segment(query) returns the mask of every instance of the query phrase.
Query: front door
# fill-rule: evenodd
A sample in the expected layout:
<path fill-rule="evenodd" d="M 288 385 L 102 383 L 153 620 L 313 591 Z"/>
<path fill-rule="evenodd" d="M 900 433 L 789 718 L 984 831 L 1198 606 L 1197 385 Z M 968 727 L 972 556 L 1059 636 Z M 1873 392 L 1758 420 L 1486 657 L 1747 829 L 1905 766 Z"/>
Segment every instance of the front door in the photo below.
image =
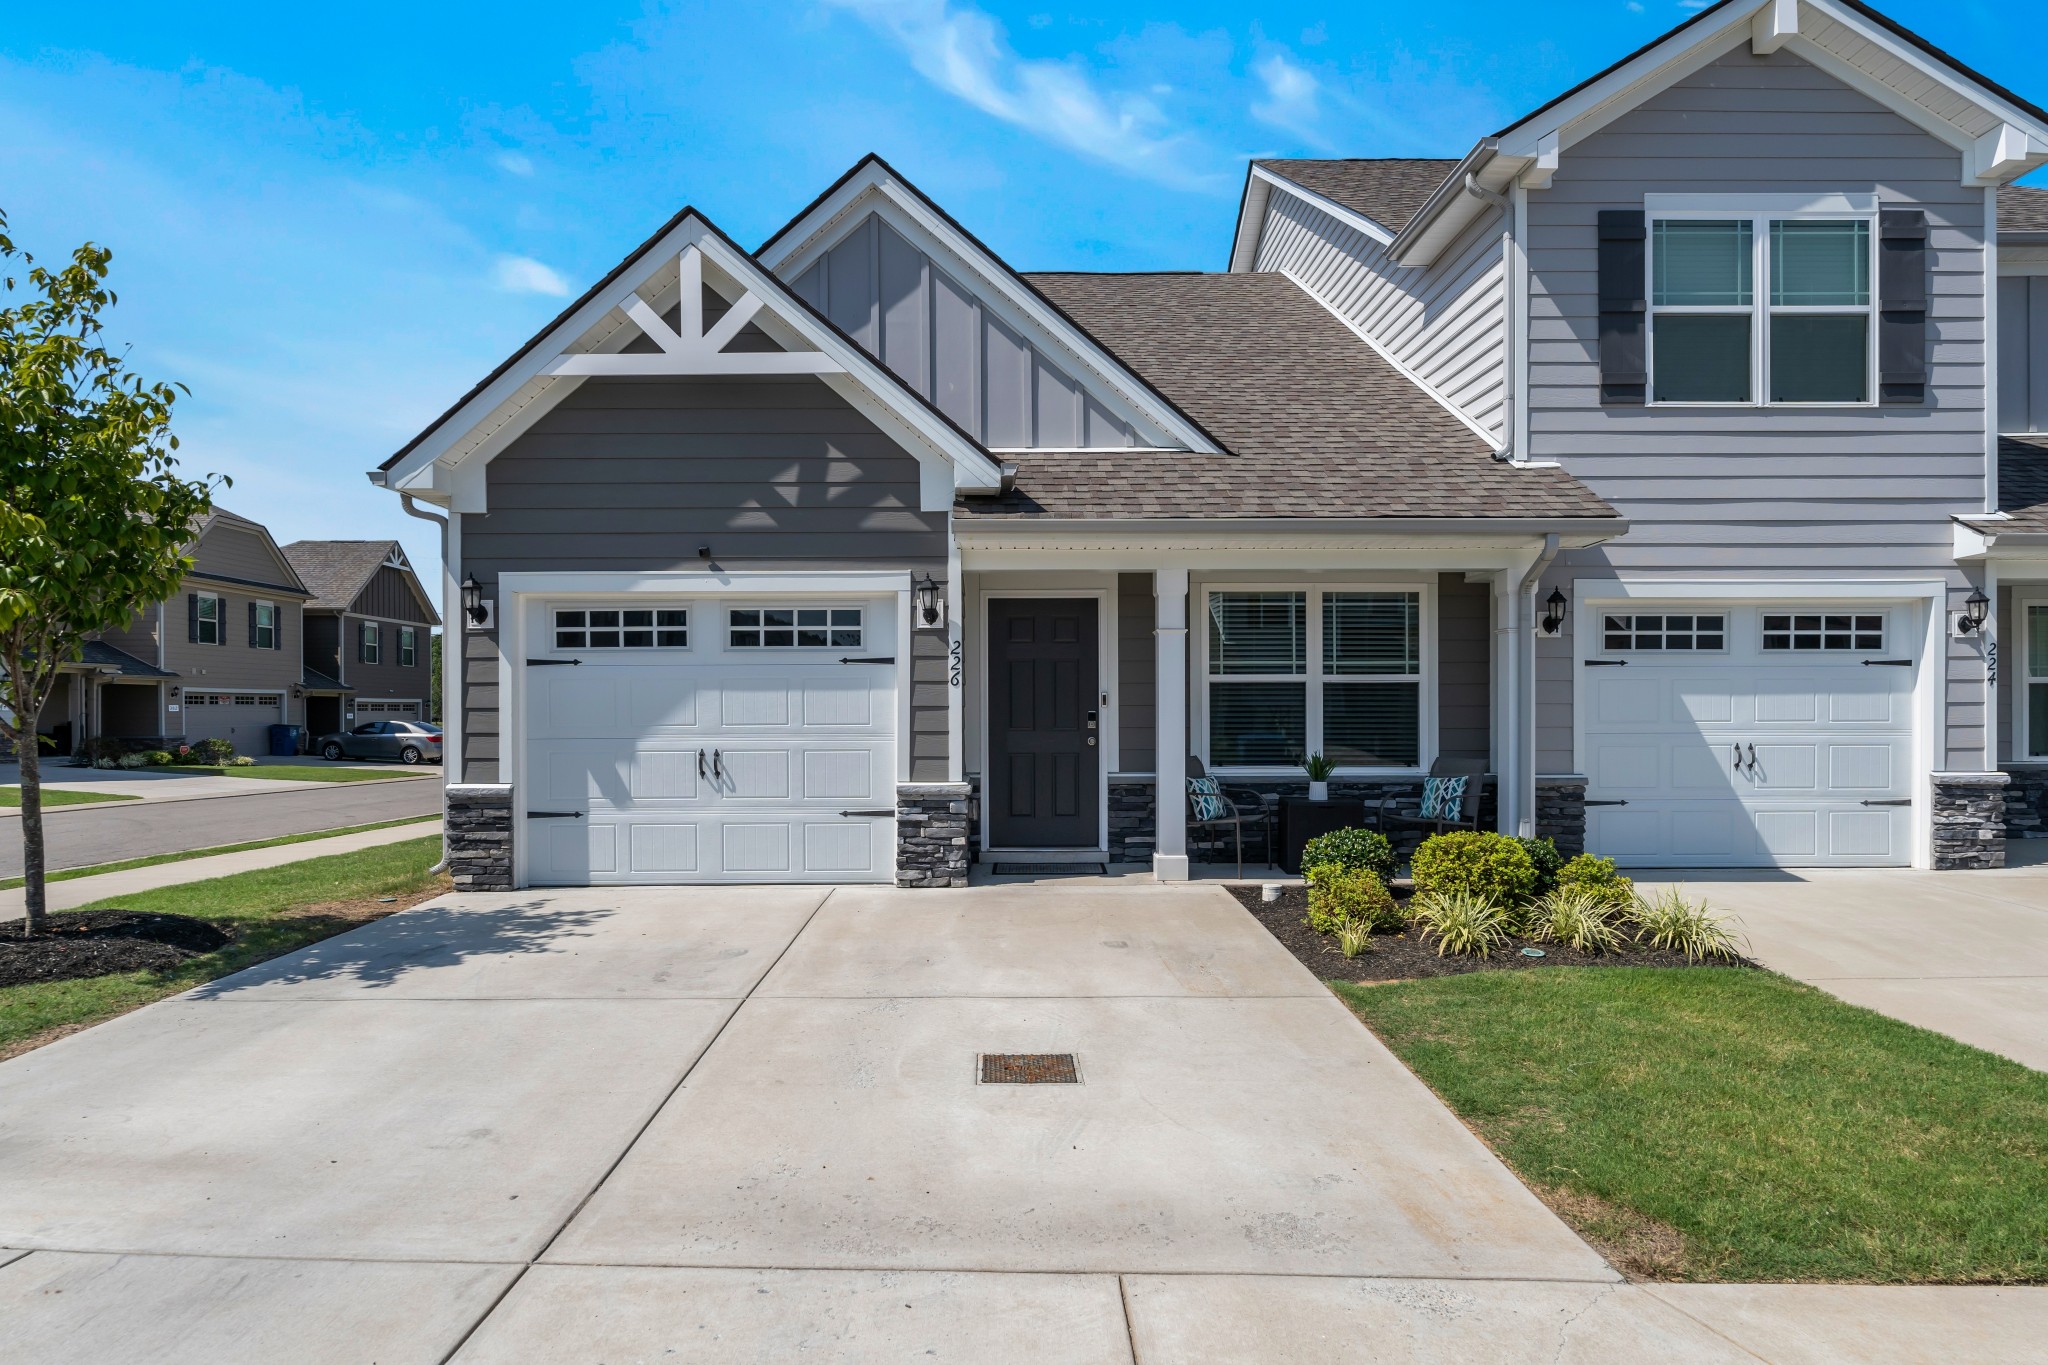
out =
<path fill-rule="evenodd" d="M 992 599 L 989 610 L 991 771 L 984 796 L 992 846 L 999 848 L 1096 848 L 1100 846 L 1100 748 L 1098 604 L 1094 598 L 1065 599 Z"/>

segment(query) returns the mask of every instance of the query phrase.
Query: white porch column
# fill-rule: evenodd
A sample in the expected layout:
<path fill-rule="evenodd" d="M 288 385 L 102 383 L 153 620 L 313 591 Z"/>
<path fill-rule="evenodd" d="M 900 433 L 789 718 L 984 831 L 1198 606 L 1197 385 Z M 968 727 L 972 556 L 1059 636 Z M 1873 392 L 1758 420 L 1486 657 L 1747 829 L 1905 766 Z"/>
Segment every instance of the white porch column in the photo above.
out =
<path fill-rule="evenodd" d="M 1156 670 L 1156 782 L 1155 801 L 1157 824 L 1154 864 L 1155 878 L 1160 881 L 1183 881 L 1189 878 L 1186 815 L 1186 783 L 1188 668 L 1188 569 L 1182 568 L 1154 570 Z"/>
<path fill-rule="evenodd" d="M 1516 626 L 1518 569 L 1502 569 L 1491 574 L 1494 629 L 1492 656 L 1491 756 L 1495 776 L 1498 832 L 1513 835 L 1517 830 L 1519 784 L 1517 778 L 1519 753 L 1518 670 L 1520 650 Z"/>

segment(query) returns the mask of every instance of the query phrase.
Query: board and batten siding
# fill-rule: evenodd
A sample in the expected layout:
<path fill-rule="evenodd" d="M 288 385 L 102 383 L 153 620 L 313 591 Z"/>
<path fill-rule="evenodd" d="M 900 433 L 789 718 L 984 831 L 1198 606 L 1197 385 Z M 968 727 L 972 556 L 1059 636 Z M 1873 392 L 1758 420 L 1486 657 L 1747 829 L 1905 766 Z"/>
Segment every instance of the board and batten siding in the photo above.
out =
<path fill-rule="evenodd" d="M 714 564 L 733 570 L 903 569 L 946 576 L 946 512 L 920 512 L 918 463 L 881 430 L 816 378 L 589 379 L 490 462 L 485 475 L 489 512 L 462 516 L 463 569 L 489 585 L 508 572 L 665 572 L 702 570 L 698 546 L 710 545 Z M 463 631 L 465 779 L 495 782 L 499 769 L 498 650 L 494 633 Z M 943 641 L 933 632 L 912 633 L 912 779 L 943 782 L 947 773 Z"/>
<path fill-rule="evenodd" d="M 874 214 L 870 214 L 791 282 L 792 289 L 981 443 L 993 449 L 1120 448 L 1137 444 L 1133 428 L 1068 371 L 984 308 L 973 292 Z"/>
<path fill-rule="evenodd" d="M 2024 265 L 2042 273 L 2024 274 L 2003 273 L 1999 281 L 1996 313 L 1998 332 L 1998 431 L 2010 434 L 2048 432 L 2048 262 L 2028 261 Z M 2001 251 L 2001 270 L 2008 268 L 2007 251 Z"/>
<path fill-rule="evenodd" d="M 1506 340 L 1502 213 L 1489 209 L 1431 266 L 1413 268 L 1396 265 L 1379 242 L 1277 186 L 1269 199 L 1254 270 L 1281 272 L 1359 330 L 1497 442 L 1503 438 Z"/>
<path fill-rule="evenodd" d="M 348 609 L 351 613 L 384 621 L 428 624 L 433 614 L 422 606 L 420 593 L 415 591 L 413 578 L 406 570 L 385 564 L 368 580 Z"/>
<path fill-rule="evenodd" d="M 1985 191 L 1962 186 L 1958 152 L 1787 51 L 1756 57 L 1745 43 L 1566 150 L 1551 189 L 1528 191 L 1530 297 L 1530 458 L 1558 461 L 1629 518 L 1629 535 L 1595 549 L 1566 552 L 1542 586 L 1625 573 L 1735 577 L 1943 579 L 1955 609 L 1971 589 L 1953 561 L 1951 515 L 1983 512 L 1986 422 Z M 1882 204 L 1925 209 L 1929 225 L 1929 383 L 1925 406 L 1833 408 L 1602 407 L 1599 396 L 1596 214 L 1603 209 L 1643 208 L 1645 193 L 1785 194 L 1874 191 Z M 1953 770 L 1982 769 L 1984 732 L 1983 660 L 1973 646 L 1952 642 L 1945 664 L 1946 750 L 1935 763 Z M 1560 637 L 1538 641 L 1538 770 L 1572 770 L 1571 632 L 1585 624 L 1573 617 Z"/>

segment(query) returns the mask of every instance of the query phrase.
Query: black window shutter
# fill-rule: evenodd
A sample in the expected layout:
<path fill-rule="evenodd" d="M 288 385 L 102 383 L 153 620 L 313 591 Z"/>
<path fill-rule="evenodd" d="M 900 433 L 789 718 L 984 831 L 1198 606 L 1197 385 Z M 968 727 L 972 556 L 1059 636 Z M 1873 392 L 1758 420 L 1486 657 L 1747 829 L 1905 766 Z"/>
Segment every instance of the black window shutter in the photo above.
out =
<path fill-rule="evenodd" d="M 1927 218 L 1924 211 L 1913 209 L 1882 209 L 1880 213 L 1878 360 L 1881 402 L 1886 405 L 1922 405 L 1926 401 L 1928 336 L 1927 331 Z"/>
<path fill-rule="evenodd" d="M 278 608 L 273 608 L 273 639 L 272 650 L 281 651 L 283 647 L 282 610 Z"/>
<path fill-rule="evenodd" d="M 253 648 L 258 647 L 259 640 L 258 633 L 258 608 L 256 603 L 252 601 L 248 605 L 248 614 L 249 646 Z"/>
<path fill-rule="evenodd" d="M 357 631 L 357 659 L 359 663 L 366 661 L 367 639 L 367 627 L 363 624 L 359 623 Z"/>
<path fill-rule="evenodd" d="M 1609 405 L 1642 405 L 1646 400 L 1647 383 L 1646 342 L 1646 216 L 1643 210 L 1601 210 L 1598 214 L 1599 356 L 1602 404 Z"/>
<path fill-rule="evenodd" d="M 199 619 L 198 594 L 188 594 L 188 638 L 189 642 L 197 643 L 199 639 Z"/>

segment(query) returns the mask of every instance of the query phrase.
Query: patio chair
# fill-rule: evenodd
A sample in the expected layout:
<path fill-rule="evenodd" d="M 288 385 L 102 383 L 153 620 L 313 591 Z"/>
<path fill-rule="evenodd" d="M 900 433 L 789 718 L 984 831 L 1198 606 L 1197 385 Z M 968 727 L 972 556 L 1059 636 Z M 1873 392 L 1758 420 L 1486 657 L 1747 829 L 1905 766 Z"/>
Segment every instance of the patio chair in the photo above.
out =
<path fill-rule="evenodd" d="M 1432 777 L 1464 777 L 1468 778 L 1459 812 L 1455 818 L 1424 817 L 1420 812 L 1421 793 L 1391 793 L 1383 799 L 1375 815 L 1375 829 L 1390 836 L 1397 830 L 1408 828 L 1426 829 L 1436 834 L 1458 829 L 1478 831 L 1481 802 L 1492 779 L 1485 760 L 1438 757 L 1432 764 L 1428 775 Z"/>
<path fill-rule="evenodd" d="M 1237 859 L 1237 877 L 1243 877 L 1243 830 L 1248 825 L 1256 827 L 1261 833 L 1268 866 L 1274 866 L 1275 851 L 1271 809 L 1263 794 L 1252 788 L 1218 785 L 1225 813 L 1209 818 L 1197 818 L 1191 793 L 1184 799 L 1189 828 L 1229 827 L 1234 834 Z M 1187 777 L 1204 778 L 1207 774 L 1201 759 L 1191 755 L 1187 759 Z"/>

